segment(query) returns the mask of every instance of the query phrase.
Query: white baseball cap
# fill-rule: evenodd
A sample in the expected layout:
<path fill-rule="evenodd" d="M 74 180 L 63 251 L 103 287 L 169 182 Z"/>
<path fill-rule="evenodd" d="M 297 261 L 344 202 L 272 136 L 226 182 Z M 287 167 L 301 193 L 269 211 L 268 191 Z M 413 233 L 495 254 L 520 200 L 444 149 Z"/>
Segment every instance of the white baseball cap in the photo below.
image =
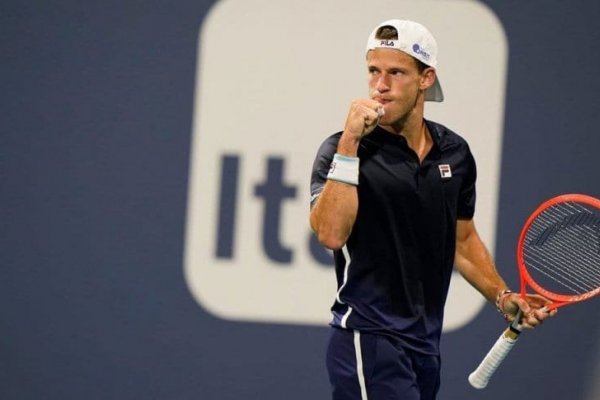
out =
<path fill-rule="evenodd" d="M 405 20 L 395 19 L 382 22 L 374 29 L 370 35 L 367 43 L 366 52 L 378 48 L 391 48 L 399 50 L 411 56 L 429 66 L 435 69 L 437 65 L 437 44 L 431 33 L 422 25 L 416 22 Z M 441 102 L 444 98 L 441 86 L 436 72 L 436 82 L 425 92 L 425 100 L 432 101 Z M 377 34 L 381 28 L 386 26 L 390 26 L 396 29 L 398 33 L 397 39 L 380 39 L 376 38 Z"/>

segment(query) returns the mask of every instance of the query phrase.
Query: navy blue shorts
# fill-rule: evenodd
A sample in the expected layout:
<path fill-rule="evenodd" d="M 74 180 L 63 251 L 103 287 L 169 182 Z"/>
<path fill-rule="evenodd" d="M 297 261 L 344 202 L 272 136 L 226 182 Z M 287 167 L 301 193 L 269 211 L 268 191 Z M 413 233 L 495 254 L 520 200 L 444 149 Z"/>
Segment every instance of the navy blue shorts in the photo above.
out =
<path fill-rule="evenodd" d="M 330 382 L 332 386 L 334 400 L 435 400 L 440 384 L 440 356 L 420 354 L 403 347 L 399 342 L 390 337 L 337 328 L 332 328 L 329 340 L 326 359 Z"/>

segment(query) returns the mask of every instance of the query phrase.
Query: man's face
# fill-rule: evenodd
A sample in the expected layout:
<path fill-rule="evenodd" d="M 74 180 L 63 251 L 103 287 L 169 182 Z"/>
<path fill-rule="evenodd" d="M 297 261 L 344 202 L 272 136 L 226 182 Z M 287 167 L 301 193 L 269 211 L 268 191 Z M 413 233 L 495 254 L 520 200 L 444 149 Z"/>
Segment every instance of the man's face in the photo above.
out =
<path fill-rule="evenodd" d="M 401 51 L 394 49 L 376 48 L 367 53 L 367 63 L 369 74 L 369 92 L 371 97 L 383 104 L 385 113 L 379 123 L 383 125 L 392 125 L 407 118 L 421 99 L 418 98 L 424 96 L 424 89 L 430 85 L 430 76 L 432 69 L 428 68 L 420 74 L 416 61 L 409 55 Z"/>

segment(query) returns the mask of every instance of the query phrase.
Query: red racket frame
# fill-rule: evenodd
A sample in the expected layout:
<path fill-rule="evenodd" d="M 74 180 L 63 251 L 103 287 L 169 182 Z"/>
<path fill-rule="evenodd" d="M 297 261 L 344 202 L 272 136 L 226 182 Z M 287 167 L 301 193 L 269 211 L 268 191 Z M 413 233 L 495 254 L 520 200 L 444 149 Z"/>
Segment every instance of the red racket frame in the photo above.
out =
<path fill-rule="evenodd" d="M 581 194 L 564 194 L 550 199 L 541 204 L 531 215 L 526 222 L 522 230 L 518 241 L 517 256 L 518 267 L 520 276 L 521 292 L 521 296 L 525 298 L 526 292 L 526 286 L 529 285 L 534 291 L 554 302 L 546 307 L 550 310 L 566 305 L 573 304 L 585 300 L 600 294 L 600 287 L 586 293 L 578 295 L 562 295 L 551 292 L 540 286 L 531 276 L 528 271 L 524 261 L 523 252 L 524 242 L 527 231 L 535 219 L 543 212 L 547 209 L 557 204 L 567 202 L 576 202 L 585 204 L 594 207 L 600 211 L 600 200 L 590 196 Z"/>

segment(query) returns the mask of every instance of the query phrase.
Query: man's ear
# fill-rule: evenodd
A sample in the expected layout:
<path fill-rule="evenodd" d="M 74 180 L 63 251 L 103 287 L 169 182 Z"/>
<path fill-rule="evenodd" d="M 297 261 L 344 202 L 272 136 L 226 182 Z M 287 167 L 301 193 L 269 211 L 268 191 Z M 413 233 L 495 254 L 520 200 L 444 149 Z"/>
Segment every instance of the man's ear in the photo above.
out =
<path fill-rule="evenodd" d="M 426 90 L 430 88 L 435 83 L 436 75 L 435 69 L 431 67 L 427 67 L 421 74 L 421 80 L 420 89 L 422 90 Z"/>

